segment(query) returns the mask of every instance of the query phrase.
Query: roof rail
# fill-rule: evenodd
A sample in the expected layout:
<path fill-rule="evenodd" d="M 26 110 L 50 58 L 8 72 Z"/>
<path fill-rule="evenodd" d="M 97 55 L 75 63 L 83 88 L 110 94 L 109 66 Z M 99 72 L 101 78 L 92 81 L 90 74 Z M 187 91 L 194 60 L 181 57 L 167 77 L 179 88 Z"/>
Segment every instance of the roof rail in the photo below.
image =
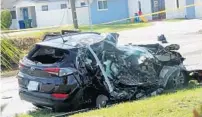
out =
<path fill-rule="evenodd" d="M 62 37 L 63 35 L 66 36 L 71 36 L 81 34 L 95 34 L 100 35 L 100 33 L 94 32 L 83 32 L 72 30 L 61 30 L 61 34 L 60 32 L 54 32 L 46 33 L 43 38 L 42 41 L 45 41 L 54 39 L 56 38 L 52 38 L 58 36 Z"/>
<path fill-rule="evenodd" d="M 66 35 L 67 33 L 69 35 L 74 34 L 72 35 L 77 34 L 96 34 L 100 35 L 100 33 L 96 32 L 84 32 L 73 30 L 63 30 L 61 31 L 62 35 Z"/>
<path fill-rule="evenodd" d="M 43 38 L 42 41 L 50 40 L 52 36 L 53 37 L 61 35 L 59 32 L 52 32 L 50 33 L 46 33 Z M 48 37 L 49 37 L 49 38 L 48 39 Z"/>
<path fill-rule="evenodd" d="M 63 35 L 73 33 L 80 33 L 80 31 L 72 30 L 61 30 L 61 34 Z"/>

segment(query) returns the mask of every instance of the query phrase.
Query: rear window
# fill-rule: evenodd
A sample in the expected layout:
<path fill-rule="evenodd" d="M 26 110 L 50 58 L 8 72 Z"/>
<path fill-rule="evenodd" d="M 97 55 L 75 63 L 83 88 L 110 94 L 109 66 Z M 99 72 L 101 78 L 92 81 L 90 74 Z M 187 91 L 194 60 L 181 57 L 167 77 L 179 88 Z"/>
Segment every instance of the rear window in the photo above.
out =
<path fill-rule="evenodd" d="M 64 57 L 65 56 L 69 54 L 70 53 L 66 50 L 56 48 L 41 46 L 37 46 L 29 53 L 28 58 L 29 59 L 32 61 L 37 62 L 39 62 L 43 64 L 50 64 L 61 61 Z"/>

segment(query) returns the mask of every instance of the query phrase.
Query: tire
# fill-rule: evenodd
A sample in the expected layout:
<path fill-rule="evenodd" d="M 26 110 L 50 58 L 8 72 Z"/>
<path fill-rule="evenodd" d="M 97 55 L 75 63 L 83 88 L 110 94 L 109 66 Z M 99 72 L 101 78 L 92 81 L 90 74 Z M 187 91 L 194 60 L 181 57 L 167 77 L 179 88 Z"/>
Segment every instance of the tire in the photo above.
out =
<path fill-rule="evenodd" d="M 181 71 L 179 75 L 176 74 L 175 76 L 171 76 L 168 81 L 166 87 L 166 89 L 178 89 L 183 88 L 188 85 L 188 76 L 186 72 L 187 71 Z"/>
<path fill-rule="evenodd" d="M 96 99 L 96 108 L 101 108 L 106 107 L 109 100 L 110 99 L 106 96 L 102 94 L 100 95 L 98 95 Z"/>
<path fill-rule="evenodd" d="M 54 106 L 53 108 L 52 106 L 52 111 L 55 112 L 63 112 L 64 110 L 65 109 L 59 106 Z"/>

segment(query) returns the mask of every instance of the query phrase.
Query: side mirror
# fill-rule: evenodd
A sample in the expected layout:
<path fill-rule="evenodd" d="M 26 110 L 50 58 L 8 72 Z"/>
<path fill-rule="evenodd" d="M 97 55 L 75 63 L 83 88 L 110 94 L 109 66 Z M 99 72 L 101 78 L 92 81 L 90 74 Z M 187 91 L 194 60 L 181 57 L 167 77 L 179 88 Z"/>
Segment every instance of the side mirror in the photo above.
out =
<path fill-rule="evenodd" d="M 169 51 L 172 50 L 179 50 L 180 48 L 181 47 L 177 44 L 172 44 L 165 47 L 165 49 Z"/>

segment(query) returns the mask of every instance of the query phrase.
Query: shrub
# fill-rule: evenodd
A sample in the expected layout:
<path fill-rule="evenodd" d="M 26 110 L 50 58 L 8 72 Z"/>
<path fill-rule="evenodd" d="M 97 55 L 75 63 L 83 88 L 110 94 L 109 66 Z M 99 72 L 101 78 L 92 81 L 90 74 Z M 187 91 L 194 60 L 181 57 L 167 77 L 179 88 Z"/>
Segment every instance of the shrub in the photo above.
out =
<path fill-rule="evenodd" d="M 11 25 L 12 21 L 12 17 L 10 11 L 8 10 L 2 10 L 1 13 L 1 29 L 8 29 Z"/>

